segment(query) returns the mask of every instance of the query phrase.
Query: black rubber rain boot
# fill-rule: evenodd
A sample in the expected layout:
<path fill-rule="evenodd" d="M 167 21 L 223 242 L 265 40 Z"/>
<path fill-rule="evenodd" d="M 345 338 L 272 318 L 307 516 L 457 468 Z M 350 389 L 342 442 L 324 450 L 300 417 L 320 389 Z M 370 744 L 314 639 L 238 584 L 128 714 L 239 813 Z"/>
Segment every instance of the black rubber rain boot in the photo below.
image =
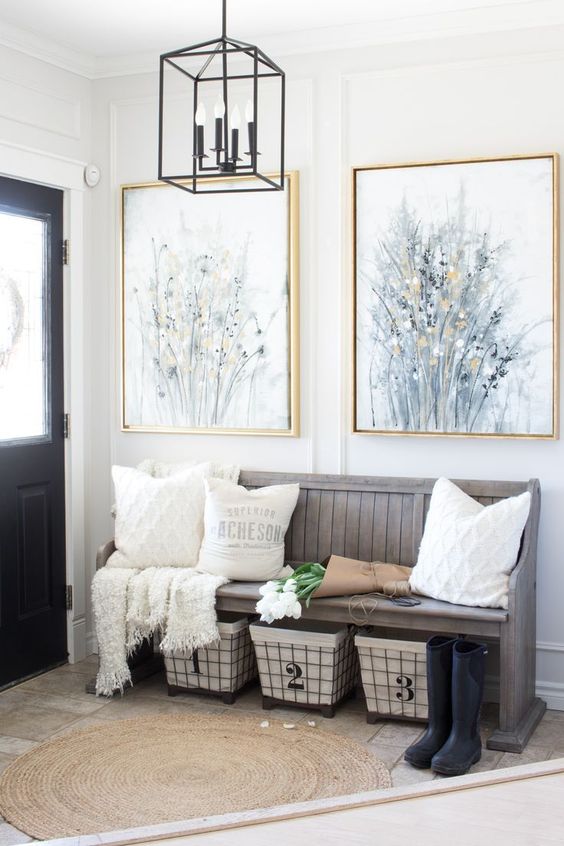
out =
<path fill-rule="evenodd" d="M 428 640 L 426 649 L 427 665 L 427 688 L 429 715 L 429 722 L 426 731 L 420 740 L 408 748 L 404 755 L 405 761 L 418 768 L 429 768 L 433 757 L 443 746 L 450 734 L 452 725 L 451 693 L 452 689 L 452 657 L 453 649 L 456 639 L 445 636 L 433 636 Z"/>
<path fill-rule="evenodd" d="M 433 771 L 446 776 L 456 776 L 465 774 L 473 764 L 477 763 L 481 757 L 481 740 L 479 730 L 479 717 L 484 685 L 486 645 L 464 640 L 457 640 L 453 651 L 452 696 L 453 721 L 450 735 L 444 746 L 433 758 L 431 764 Z"/>

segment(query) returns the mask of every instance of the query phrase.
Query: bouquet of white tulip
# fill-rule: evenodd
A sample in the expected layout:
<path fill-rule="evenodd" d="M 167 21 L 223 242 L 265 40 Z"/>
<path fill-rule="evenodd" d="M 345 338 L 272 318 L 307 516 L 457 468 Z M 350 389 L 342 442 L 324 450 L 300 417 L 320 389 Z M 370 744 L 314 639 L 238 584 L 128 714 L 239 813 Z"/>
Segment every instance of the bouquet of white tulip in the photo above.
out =
<path fill-rule="evenodd" d="M 404 604 L 418 604 L 419 600 L 408 598 L 411 592 L 409 582 L 411 568 L 399 565 L 382 562 L 365 562 L 336 555 L 331 555 L 324 564 L 314 563 L 306 563 L 296 568 L 290 577 L 267 582 L 259 591 L 263 598 L 256 604 L 256 610 L 261 616 L 261 621 L 271 623 L 284 617 L 301 618 L 303 600 L 308 608 L 312 597 L 349 596 L 371 593 L 388 598 L 397 603 Z"/>
<path fill-rule="evenodd" d="M 320 585 L 326 573 L 325 567 L 318 563 L 306 563 L 297 568 L 291 577 L 268 582 L 260 588 L 261 599 L 256 606 L 256 611 L 261 615 L 260 620 L 269 623 L 284 617 L 300 618 L 302 611 L 301 601 L 305 601 L 308 607 L 312 594 Z"/>

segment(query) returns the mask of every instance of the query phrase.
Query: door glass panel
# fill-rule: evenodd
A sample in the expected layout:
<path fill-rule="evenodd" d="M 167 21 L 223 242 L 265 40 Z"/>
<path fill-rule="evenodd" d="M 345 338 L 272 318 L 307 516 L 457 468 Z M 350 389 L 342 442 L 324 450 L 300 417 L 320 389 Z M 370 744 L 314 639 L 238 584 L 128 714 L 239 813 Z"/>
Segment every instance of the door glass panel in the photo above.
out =
<path fill-rule="evenodd" d="M 45 307 L 44 261 L 46 228 L 45 220 L 0 211 L 0 441 L 24 440 L 44 437 L 49 434 L 47 422 L 47 379 Z"/>

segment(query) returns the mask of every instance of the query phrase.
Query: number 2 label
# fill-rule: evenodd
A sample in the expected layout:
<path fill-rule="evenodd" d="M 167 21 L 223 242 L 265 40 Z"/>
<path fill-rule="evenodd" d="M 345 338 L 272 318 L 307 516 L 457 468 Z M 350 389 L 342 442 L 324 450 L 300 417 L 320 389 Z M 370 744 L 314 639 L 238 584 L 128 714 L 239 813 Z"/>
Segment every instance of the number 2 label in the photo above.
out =
<path fill-rule="evenodd" d="M 289 689 L 304 690 L 304 682 L 299 680 L 302 676 L 302 668 L 298 664 L 294 663 L 289 663 L 286 667 L 286 672 L 293 677 L 287 686 Z"/>

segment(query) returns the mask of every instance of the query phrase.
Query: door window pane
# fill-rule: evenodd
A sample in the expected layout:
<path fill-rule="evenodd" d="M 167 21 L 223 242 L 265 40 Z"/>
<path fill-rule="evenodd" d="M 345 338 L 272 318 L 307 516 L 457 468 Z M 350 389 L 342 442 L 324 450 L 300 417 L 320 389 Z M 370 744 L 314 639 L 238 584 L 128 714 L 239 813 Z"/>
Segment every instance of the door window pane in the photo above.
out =
<path fill-rule="evenodd" d="M 0 441 L 41 437 L 48 434 L 47 419 L 45 340 L 46 336 L 45 315 L 44 252 L 45 224 L 43 220 L 0 211 Z"/>

